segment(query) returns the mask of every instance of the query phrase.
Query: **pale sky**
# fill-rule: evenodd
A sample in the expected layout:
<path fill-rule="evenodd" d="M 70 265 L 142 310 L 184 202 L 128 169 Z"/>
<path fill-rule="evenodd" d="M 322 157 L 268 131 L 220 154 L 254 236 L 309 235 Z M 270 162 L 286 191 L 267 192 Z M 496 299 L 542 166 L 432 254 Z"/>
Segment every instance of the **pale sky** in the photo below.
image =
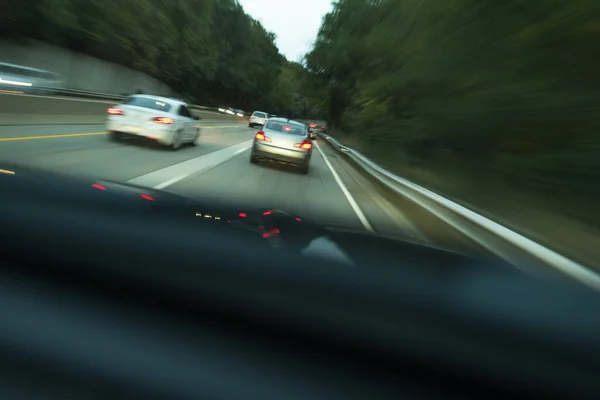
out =
<path fill-rule="evenodd" d="M 331 0 L 238 0 L 248 15 L 261 22 L 265 29 L 277 35 L 276 44 L 280 52 L 291 61 L 299 61 L 303 55 L 311 49 L 321 24 L 322 17 L 331 10 Z"/>

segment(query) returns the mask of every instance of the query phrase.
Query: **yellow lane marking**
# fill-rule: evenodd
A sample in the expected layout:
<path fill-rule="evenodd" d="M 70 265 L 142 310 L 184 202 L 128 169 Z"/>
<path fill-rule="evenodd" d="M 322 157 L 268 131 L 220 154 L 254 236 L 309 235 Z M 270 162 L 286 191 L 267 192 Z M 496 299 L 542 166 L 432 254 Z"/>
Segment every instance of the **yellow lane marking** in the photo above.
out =
<path fill-rule="evenodd" d="M 0 141 L 12 141 L 27 140 L 48 139 L 57 138 L 72 137 L 85 136 L 100 135 L 104 135 L 109 132 L 88 132 L 90 133 L 85 133 L 63 134 L 54 135 L 36 136 L 21 137 L 5 138 L 0 138 Z"/>
<path fill-rule="evenodd" d="M 69 137 L 92 136 L 95 135 L 105 135 L 109 133 L 105 131 L 103 132 L 90 132 L 84 133 L 62 134 L 53 135 L 33 136 L 20 137 L 4 138 L 0 138 L 0 142 L 5 141 L 35 140 L 40 139 L 64 138 Z M 243 127 L 245 125 L 237 125 L 233 126 L 200 126 L 200 128 L 206 129 L 229 128 L 239 127 Z"/>

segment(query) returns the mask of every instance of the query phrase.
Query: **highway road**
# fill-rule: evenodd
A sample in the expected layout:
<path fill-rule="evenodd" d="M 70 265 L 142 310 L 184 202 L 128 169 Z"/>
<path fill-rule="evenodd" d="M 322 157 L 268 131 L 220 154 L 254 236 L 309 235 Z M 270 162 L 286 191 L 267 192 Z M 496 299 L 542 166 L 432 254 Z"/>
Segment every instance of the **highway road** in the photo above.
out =
<path fill-rule="evenodd" d="M 201 139 L 196 147 L 186 146 L 175 152 L 143 140 L 131 140 L 111 141 L 101 124 L 81 125 L 71 124 L 0 126 L 0 162 L 5 161 L 71 175 L 128 182 L 169 191 L 198 199 L 217 199 L 234 203 L 284 209 L 329 225 L 339 225 L 403 237 L 409 240 L 431 243 L 463 251 L 473 251 L 472 246 L 460 235 L 443 226 L 418 207 L 408 201 L 399 207 L 396 200 L 394 206 L 366 179 L 325 143 L 317 141 L 309 173 L 305 176 L 286 166 L 266 164 L 254 165 L 249 163 L 249 147 L 256 130 L 248 127 L 245 122 L 202 119 Z"/>

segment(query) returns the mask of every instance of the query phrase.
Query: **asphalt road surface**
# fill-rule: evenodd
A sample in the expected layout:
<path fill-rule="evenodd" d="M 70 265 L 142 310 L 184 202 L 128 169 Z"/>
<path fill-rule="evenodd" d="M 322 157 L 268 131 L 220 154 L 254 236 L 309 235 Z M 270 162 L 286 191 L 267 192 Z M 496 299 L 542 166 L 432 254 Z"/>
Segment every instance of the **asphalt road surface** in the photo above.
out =
<path fill-rule="evenodd" d="M 136 139 L 116 142 L 109 140 L 103 125 L 62 125 L 0 126 L 0 169 L 3 161 L 74 175 L 130 182 L 173 192 L 194 198 L 213 198 L 236 203 L 284 209 L 329 225 L 338 225 L 400 236 L 414 241 L 429 242 L 461 250 L 469 248 L 460 237 L 429 217 L 410 202 L 392 205 L 373 185 L 324 142 L 316 142 L 309 173 L 305 176 L 290 167 L 273 164 L 254 165 L 249 162 L 249 148 L 256 129 L 249 128 L 245 122 L 237 122 L 201 120 L 201 139 L 196 147 L 186 146 L 175 152 L 147 141 Z"/>

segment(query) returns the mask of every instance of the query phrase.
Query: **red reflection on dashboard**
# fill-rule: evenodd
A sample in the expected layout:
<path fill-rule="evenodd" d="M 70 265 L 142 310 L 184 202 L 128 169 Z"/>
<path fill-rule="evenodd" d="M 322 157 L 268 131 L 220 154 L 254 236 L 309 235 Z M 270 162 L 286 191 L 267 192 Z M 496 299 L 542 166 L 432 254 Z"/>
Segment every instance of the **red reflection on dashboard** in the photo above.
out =
<path fill-rule="evenodd" d="M 266 232 L 262 234 L 263 238 L 268 238 L 274 235 L 276 235 L 280 233 L 279 229 L 276 228 L 268 232 Z"/>

